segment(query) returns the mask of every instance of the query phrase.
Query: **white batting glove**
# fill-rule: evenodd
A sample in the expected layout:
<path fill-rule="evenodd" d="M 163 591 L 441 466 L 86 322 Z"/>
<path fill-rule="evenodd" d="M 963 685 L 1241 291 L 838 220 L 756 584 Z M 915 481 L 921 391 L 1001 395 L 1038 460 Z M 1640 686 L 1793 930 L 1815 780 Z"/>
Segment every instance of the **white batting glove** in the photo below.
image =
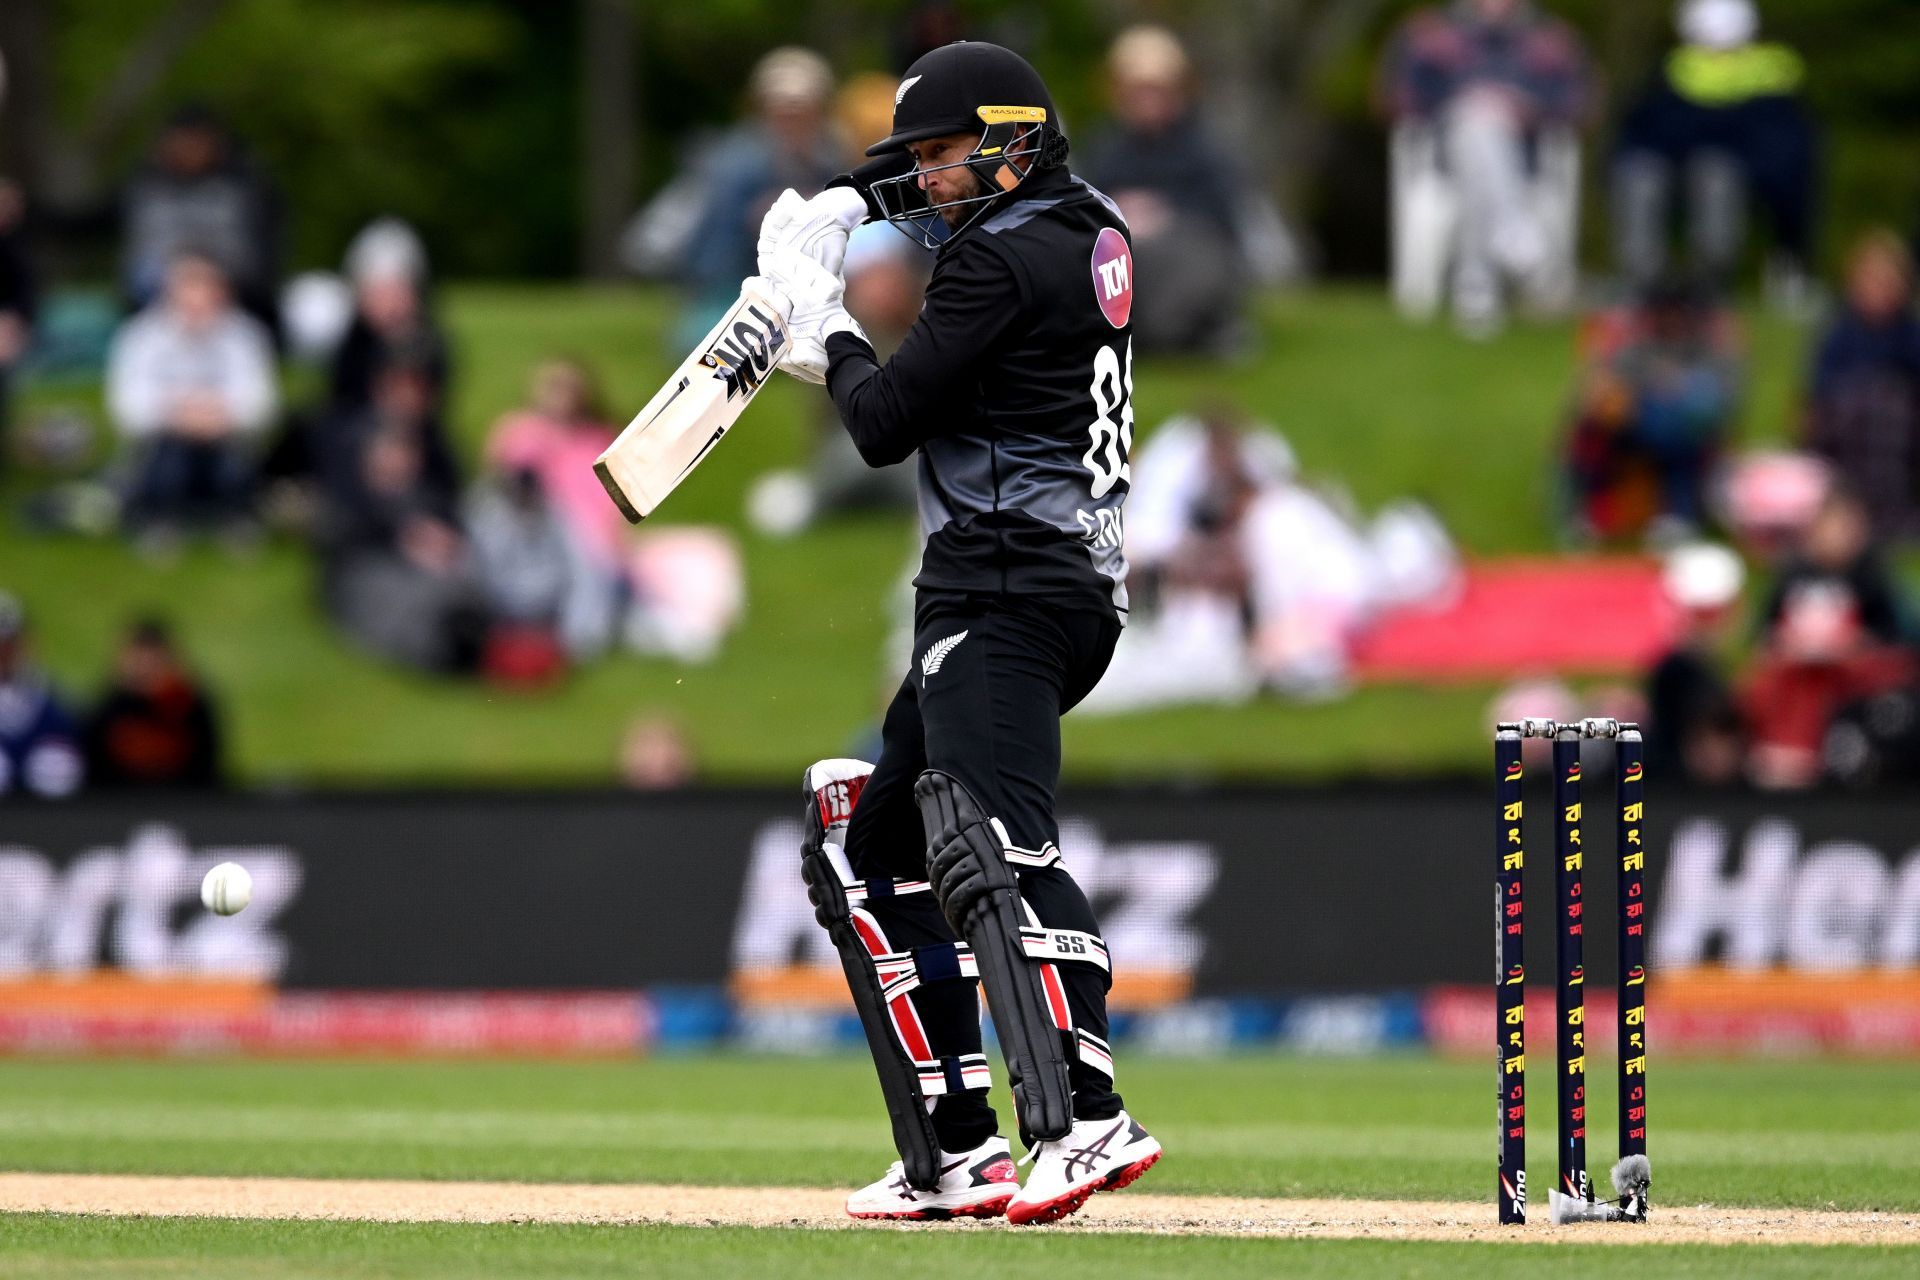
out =
<path fill-rule="evenodd" d="M 830 334 L 847 330 L 866 340 L 865 332 L 843 307 L 843 282 L 809 258 L 790 251 L 775 255 L 767 264 L 778 273 L 746 278 L 741 288 L 755 290 L 773 302 L 789 325 L 790 345 L 775 366 L 803 381 L 823 386 L 829 362 L 824 343 Z"/>
<path fill-rule="evenodd" d="M 795 250 L 837 275 L 842 271 L 849 233 L 866 219 L 868 212 L 867 200 L 852 187 L 833 187 L 810 199 L 803 199 L 791 188 L 784 190 L 763 219 L 757 250 L 760 272 L 769 275 L 769 260 L 782 251 Z"/>
<path fill-rule="evenodd" d="M 791 321 L 797 339 L 807 337 L 822 341 L 835 332 L 852 332 L 865 340 L 866 334 L 844 307 L 844 282 L 838 274 L 829 271 L 808 256 L 789 250 L 774 255 L 768 262 L 769 274 L 776 284 L 793 302 Z"/>
<path fill-rule="evenodd" d="M 823 341 L 817 338 L 803 341 L 796 331 L 792 321 L 794 306 L 792 298 L 780 281 L 764 275 L 748 277 L 742 281 L 742 292 L 752 291 L 762 296 L 775 308 L 787 326 L 789 338 L 788 346 L 774 366 L 802 381 L 818 385 L 824 385 L 827 362 Z"/>

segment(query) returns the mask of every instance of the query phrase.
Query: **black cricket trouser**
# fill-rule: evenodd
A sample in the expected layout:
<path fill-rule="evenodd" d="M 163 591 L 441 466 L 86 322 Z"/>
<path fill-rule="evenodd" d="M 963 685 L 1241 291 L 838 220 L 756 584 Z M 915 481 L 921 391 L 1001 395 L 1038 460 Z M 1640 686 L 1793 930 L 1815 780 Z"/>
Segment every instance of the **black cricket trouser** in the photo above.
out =
<path fill-rule="evenodd" d="M 917 608 L 912 668 L 884 717 L 882 751 L 851 820 L 846 851 L 854 876 L 924 880 L 928 847 L 912 787 L 925 769 L 940 769 L 961 781 L 988 815 L 1004 824 L 1008 842 L 1027 861 L 1016 866 L 1021 895 L 1035 924 L 1098 936 L 1098 925 L 1086 897 L 1056 856 L 1050 865 L 1030 865 L 1058 847 L 1054 803 L 1060 765 L 1060 716 L 1088 694 L 1107 668 L 1121 628 L 1113 617 L 1085 609 L 1061 609 L 1042 599 L 999 597 L 990 600 L 922 596 Z M 1091 962 L 1053 964 L 1075 1034 L 1076 1053 L 1068 1059 L 1076 1120 L 1117 1115 L 1122 1101 L 1113 1090 L 1106 1003 L 1111 974 Z M 910 995 L 936 1059 L 983 1052 L 976 981 L 952 980 L 923 984 Z M 931 893 L 869 899 L 866 905 L 896 950 L 956 941 Z M 969 1151 L 998 1131 L 984 1088 L 948 1093 L 937 1100 L 932 1120 L 944 1150 Z"/>

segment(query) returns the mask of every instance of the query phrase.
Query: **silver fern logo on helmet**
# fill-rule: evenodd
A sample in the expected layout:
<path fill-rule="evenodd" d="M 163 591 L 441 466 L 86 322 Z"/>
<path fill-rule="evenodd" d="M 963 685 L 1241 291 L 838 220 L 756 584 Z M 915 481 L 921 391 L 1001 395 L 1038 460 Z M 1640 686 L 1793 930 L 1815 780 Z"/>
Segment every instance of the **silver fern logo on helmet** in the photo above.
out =
<path fill-rule="evenodd" d="M 894 101 L 894 105 L 898 108 L 907 93 L 922 77 L 917 75 L 903 80 L 898 87 Z"/>

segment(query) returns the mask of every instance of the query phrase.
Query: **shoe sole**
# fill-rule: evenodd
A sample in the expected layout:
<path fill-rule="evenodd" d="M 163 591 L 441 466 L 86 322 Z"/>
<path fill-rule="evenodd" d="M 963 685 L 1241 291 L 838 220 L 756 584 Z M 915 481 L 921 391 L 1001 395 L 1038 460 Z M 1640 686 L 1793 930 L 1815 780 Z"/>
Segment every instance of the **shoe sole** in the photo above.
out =
<path fill-rule="evenodd" d="M 848 1211 L 850 1217 L 863 1220 L 900 1221 L 945 1221 L 960 1218 L 989 1219 L 1005 1215 L 1013 1198 L 1011 1193 L 1005 1197 L 983 1201 L 977 1204 L 955 1208 L 933 1208 L 905 1211 Z"/>
<path fill-rule="evenodd" d="M 1008 1207 L 1007 1220 L 1015 1225 L 1034 1226 L 1050 1224 L 1078 1212 L 1093 1195 L 1100 1192 L 1121 1190 L 1135 1182 L 1160 1160 L 1163 1152 L 1157 1150 L 1142 1158 L 1114 1171 L 1099 1181 L 1079 1188 L 1053 1200 L 1036 1206 Z"/>

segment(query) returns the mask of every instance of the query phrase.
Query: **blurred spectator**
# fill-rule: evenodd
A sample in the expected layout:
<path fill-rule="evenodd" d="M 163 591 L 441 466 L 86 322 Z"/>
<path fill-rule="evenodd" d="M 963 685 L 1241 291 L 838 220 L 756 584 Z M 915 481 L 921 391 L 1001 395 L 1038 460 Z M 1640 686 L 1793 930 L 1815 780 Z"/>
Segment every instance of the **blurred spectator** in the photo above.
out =
<path fill-rule="evenodd" d="M 826 59 L 808 49 L 789 46 L 774 49 L 757 63 L 749 84 L 754 117 L 693 148 L 673 181 L 644 208 L 625 233 L 622 253 L 629 266 L 643 274 L 677 279 L 689 289 L 691 305 L 681 318 L 675 346 L 695 344 L 738 295 L 740 280 L 755 273 L 759 223 L 777 195 L 789 186 L 810 197 L 846 167 L 843 145 L 829 124 L 828 110 L 835 83 Z"/>
<path fill-rule="evenodd" d="M 355 471 L 337 477 L 329 487 L 323 531 L 323 597 L 333 619 L 361 646 L 393 661 L 429 671 L 457 674 L 472 671 L 479 661 L 486 631 L 486 616 L 467 541 L 458 524 L 451 492 L 428 476 L 421 435 L 399 426 L 383 426 L 360 439 Z"/>
<path fill-rule="evenodd" d="M 1768 642 L 1804 652 L 1843 652 L 1850 643 L 1897 644 L 1907 639 L 1907 625 L 1898 591 L 1873 536 L 1867 510 L 1858 495 L 1836 484 L 1803 535 L 1798 553 L 1784 566 L 1762 612 Z"/>
<path fill-rule="evenodd" d="M 87 723 L 85 735 L 88 782 L 92 787 L 217 787 L 223 782 L 220 718 L 210 695 L 183 662 L 166 623 L 151 618 L 134 623 L 123 636 L 116 658 L 113 680 Z"/>
<path fill-rule="evenodd" d="M 368 406 L 380 373 L 390 365 L 404 363 L 426 373 L 435 418 L 444 411 L 449 378 L 447 343 L 428 305 L 428 261 L 424 245 L 410 226 L 396 218 L 381 218 L 369 224 L 350 243 L 343 268 L 353 290 L 355 313 L 333 357 L 329 373 L 329 410 L 334 413 L 352 413 Z"/>
<path fill-rule="evenodd" d="M 1142 350 L 1224 352 L 1246 343 L 1243 309 L 1247 273 L 1240 214 L 1245 200 L 1232 158 L 1201 122 L 1192 100 L 1192 68 L 1185 50 L 1172 32 L 1158 26 L 1137 26 L 1124 31 L 1110 47 L 1107 63 L 1113 120 L 1086 142 L 1081 173 L 1116 202 L 1128 222 L 1134 255 L 1140 300 L 1133 313 L 1133 333 Z"/>
<path fill-rule="evenodd" d="M 679 725 L 669 718 L 646 714 L 635 719 L 629 727 L 621 744 L 620 771 L 622 782 L 633 789 L 662 790 L 683 787 L 696 780 L 697 767 L 692 745 Z"/>
<path fill-rule="evenodd" d="M 1817 347 L 1806 411 L 1806 440 L 1866 502 L 1877 538 L 1920 538 L 1920 321 L 1913 309 L 1913 262 L 1904 243 L 1891 232 L 1877 231 L 1861 239 L 1849 261 L 1844 306 Z"/>
<path fill-rule="evenodd" d="M 77 791 L 84 777 L 84 767 L 76 723 L 42 673 L 31 661 L 25 612 L 15 598 L 0 591 L 0 795 L 25 792 L 45 797 L 65 797 Z"/>
<path fill-rule="evenodd" d="M 744 571 L 736 542 L 725 530 L 682 526 L 654 527 L 633 535 L 597 480 L 591 464 L 615 435 L 590 372 L 576 360 L 544 362 L 534 373 L 528 407 L 504 416 L 494 427 L 486 448 L 487 465 L 496 473 L 496 486 L 479 508 L 490 522 L 485 560 L 499 567 L 495 579 L 508 563 L 519 563 L 525 600 L 546 600 L 535 612 L 552 611 L 567 648 L 576 658 L 599 648 L 613 632 L 635 651 L 695 663 L 711 659 L 745 607 Z M 545 584 L 538 592 L 527 589 L 535 579 Z"/>
<path fill-rule="evenodd" d="M 1803 787 L 1819 780 L 1823 739 L 1837 712 L 1846 704 L 1904 687 L 1913 681 L 1917 668 L 1902 604 L 1873 538 L 1867 508 L 1857 496 L 1836 485 L 1805 532 L 1797 552 L 1782 571 L 1764 609 L 1760 650 L 1742 679 L 1741 702 L 1754 737 L 1750 766 L 1755 782 L 1770 787 Z"/>
<path fill-rule="evenodd" d="M 1726 547 L 1709 543 L 1693 543 L 1674 548 L 1666 558 L 1662 578 L 1664 590 L 1682 614 L 1682 631 L 1673 649 L 1656 661 L 1647 678 L 1646 761 L 1657 777 L 1668 777 L 1706 785 L 1726 785 L 1740 779 L 1745 745 L 1741 717 L 1731 689 L 1720 669 L 1717 655 L 1737 614 L 1746 572 L 1738 556 Z"/>
<path fill-rule="evenodd" d="M 433 493 L 435 500 L 451 506 L 460 489 L 458 468 L 435 408 L 432 370 L 407 362 L 386 364 L 374 377 L 370 403 L 354 411 L 344 411 L 328 419 L 318 439 L 317 470 L 323 496 L 355 493 L 361 481 L 366 442 L 383 432 L 404 436 L 415 443 L 421 456 L 421 486 Z"/>
<path fill-rule="evenodd" d="M 1468 333 L 1489 334 L 1503 323 L 1507 282 L 1524 284 L 1538 306 L 1560 307 L 1571 301 L 1578 200 L 1578 145 L 1574 132 L 1590 111 L 1593 88 L 1583 45 L 1570 27 L 1526 0 L 1459 0 L 1449 7 L 1418 10 L 1400 28 L 1387 49 L 1378 92 L 1394 124 L 1396 291 L 1404 308 L 1419 314 L 1438 308 L 1441 277 L 1450 269 L 1454 314 Z"/>
<path fill-rule="evenodd" d="M 1650 290 L 1638 306 L 1625 314 L 1599 317 L 1589 333 L 1590 350 L 1570 440 L 1568 465 L 1577 537 L 1620 541 L 1645 536 L 1672 543 L 1705 523 L 1705 482 L 1732 426 L 1741 391 L 1734 318 L 1705 291 L 1682 282 L 1669 282 Z"/>
<path fill-rule="evenodd" d="M 1253 572 L 1242 537 L 1248 510 L 1259 493 L 1290 482 L 1295 471 L 1292 451 L 1276 432 L 1241 429 L 1237 420 L 1222 412 L 1206 419 L 1177 418 L 1161 426 L 1134 456 L 1127 540 L 1131 571 L 1128 586 L 1136 607 L 1106 676 L 1081 706 L 1090 712 L 1123 711 L 1180 702 L 1238 703 L 1255 695 L 1260 683 L 1251 650 Z"/>
<path fill-rule="evenodd" d="M 282 522 L 300 528 L 313 522 L 314 482 L 324 487 L 328 470 L 344 457 L 351 471 L 370 420 L 379 417 L 380 386 L 390 370 L 404 370 L 413 381 L 409 388 L 424 437 L 429 474 L 452 489 L 455 469 L 442 431 L 449 381 L 448 345 L 429 307 L 426 251 L 417 234 L 399 219 L 381 218 L 365 226 L 349 245 L 344 262 L 351 311 L 327 348 L 327 390 L 323 402 L 294 413 L 263 465 L 270 491 L 270 513 Z M 329 292 L 325 282 L 308 281 L 317 295 Z M 289 320 L 298 329 L 308 322 Z M 322 311 L 335 304 L 319 301 Z"/>
<path fill-rule="evenodd" d="M 5 471 L 11 450 L 8 435 L 13 372 L 25 353 L 30 340 L 38 302 L 36 280 L 27 255 L 23 232 L 24 203 L 17 186 L 0 178 L 0 474 Z"/>
<path fill-rule="evenodd" d="M 274 325 L 281 233 L 278 198 L 222 121 L 205 107 L 190 104 L 177 110 L 163 126 L 146 161 L 121 193 L 124 230 L 122 287 L 133 309 L 149 307 L 165 286 L 172 261 L 190 249 L 216 262 L 241 305 L 270 327 Z"/>
<path fill-rule="evenodd" d="M 918 316 L 932 268 L 932 256 L 903 236 L 880 233 L 890 230 L 876 223 L 857 227 L 849 239 L 844 268 L 846 282 L 845 301 L 848 309 L 866 328 L 878 351 L 886 354 L 899 345 Z"/>
<path fill-rule="evenodd" d="M 1780 449 L 1743 449 L 1717 468 L 1712 488 L 1713 516 L 1748 558 L 1772 565 L 1780 563 L 1794 548 L 1823 503 L 1832 482 L 1832 468 L 1811 453 Z"/>
<path fill-rule="evenodd" d="M 834 96 L 833 115 L 839 138 L 845 147 L 846 167 L 855 167 L 866 162 L 864 148 L 869 144 L 890 134 L 900 76 L 882 71 L 865 71 L 849 77 Z M 910 66 L 911 60 L 898 65 Z"/>
<path fill-rule="evenodd" d="M 624 620 L 626 642 L 633 651 L 689 663 L 706 663 L 718 655 L 721 644 L 744 613 L 746 602 L 745 573 L 737 541 L 728 530 L 714 527 L 669 526 L 646 531 L 636 542 L 630 562 L 631 603 Z"/>
<path fill-rule="evenodd" d="M 1645 286 L 1667 270 L 1669 227 L 1674 206 L 1682 204 L 1693 269 L 1721 285 L 1731 279 L 1744 245 L 1749 199 L 1765 211 L 1780 258 L 1770 278 L 1789 300 L 1802 294 L 1813 247 L 1817 159 L 1814 126 L 1800 95 L 1805 68 L 1798 54 L 1784 46 L 1757 42 L 1759 15 L 1753 0 L 1680 0 L 1676 17 L 1682 44 L 1669 55 L 1653 85 L 1623 119 L 1613 173 L 1614 230 L 1619 268 L 1630 283 Z"/>
<path fill-rule="evenodd" d="M 1085 703 L 1093 711 L 1116 711 L 1180 701 L 1240 701 L 1264 686 L 1297 698 L 1320 699 L 1344 693 L 1353 643 L 1384 609 L 1431 603 L 1453 590 L 1460 570 L 1452 543 L 1429 511 L 1410 501 L 1392 504 L 1364 528 L 1337 499 L 1298 480 L 1291 450 L 1276 432 L 1245 428 L 1233 414 L 1215 413 L 1206 418 L 1177 418 L 1161 426 L 1135 457 L 1126 542 L 1138 605 L 1108 675 Z"/>
<path fill-rule="evenodd" d="M 232 305 L 226 281 L 214 259 L 184 251 L 169 265 L 164 293 L 146 310 L 126 322 L 113 341 L 107 371 L 107 400 L 113 419 L 132 450 L 132 479 L 126 502 L 131 522 L 145 544 L 157 549 L 172 543 L 189 521 L 213 522 L 240 533 L 251 528 L 251 496 L 256 442 L 276 412 L 278 391 L 271 342 L 258 322 Z"/>
<path fill-rule="evenodd" d="M 465 513 L 481 588 L 493 621 L 486 664 L 490 672 L 510 682 L 534 682 L 556 672 L 569 659 L 598 653 L 611 639 L 616 603 L 616 579 L 589 560 L 545 494 L 539 475 L 528 468 L 489 475 L 469 497 Z"/>
<path fill-rule="evenodd" d="M 1346 693 L 1353 648 L 1364 632 L 1386 609 L 1437 606 L 1458 592 L 1461 572 L 1458 555 L 1449 535 L 1429 508 L 1409 498 L 1388 503 L 1369 521 L 1360 520 L 1344 495 L 1320 491 L 1303 483 L 1291 483 L 1265 492 L 1248 508 L 1243 544 L 1251 574 L 1255 660 L 1265 685 L 1288 696 L 1316 701 Z"/>
<path fill-rule="evenodd" d="M 623 574 L 629 528 L 593 471 L 593 463 L 618 434 L 609 420 L 601 392 L 589 369 L 579 360 L 563 358 L 544 361 L 533 372 L 527 406 L 502 416 L 493 426 L 484 451 L 488 466 L 500 472 L 529 471 L 537 478 L 540 490 L 586 556 L 610 578 Z"/>

